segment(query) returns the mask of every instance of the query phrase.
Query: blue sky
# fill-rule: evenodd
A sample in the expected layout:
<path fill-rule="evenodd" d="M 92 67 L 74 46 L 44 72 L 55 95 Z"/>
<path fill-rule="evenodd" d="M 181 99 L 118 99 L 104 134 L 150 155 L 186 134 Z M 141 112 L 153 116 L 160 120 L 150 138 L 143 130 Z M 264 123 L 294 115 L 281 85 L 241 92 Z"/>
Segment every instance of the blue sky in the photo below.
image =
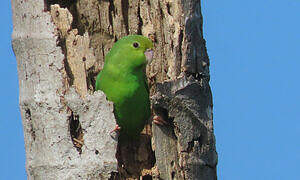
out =
<path fill-rule="evenodd" d="M 219 155 L 218 174 L 219 179 L 230 180 L 292 180 L 299 179 L 300 143 L 298 139 L 300 135 L 300 120 L 299 116 L 300 98 L 299 70 L 300 66 L 300 1 L 292 0 L 281 1 L 275 0 L 257 1 L 259 0 L 245 1 L 232 0 L 222 1 L 211 0 L 201 2 L 204 19 L 204 35 L 207 42 L 207 48 L 211 63 L 211 83 L 214 101 L 214 121 L 217 144 L 217 150 Z"/>
<path fill-rule="evenodd" d="M 218 176 L 219 180 L 294 180 L 299 179 L 300 145 L 300 120 L 299 116 L 300 96 L 299 70 L 300 66 L 300 1 L 296 0 L 269 0 L 261 1 L 257 0 L 247 1 L 230 0 L 224 1 L 209 0 L 202 2 L 202 11 L 204 19 L 204 35 L 207 42 L 207 48 L 211 63 L 211 83 L 214 101 L 214 121 L 217 144 L 217 150 L 219 155 Z M 10 1 L 3 1 L 0 11 L 0 18 L 2 23 L 0 49 L 2 60 L 0 68 L 0 80 L 3 85 L 0 89 L 1 98 L 0 105 L 0 134 L 2 147 L 0 148 L 1 168 L 0 180 L 13 179 L 26 179 L 25 166 L 25 156 L 22 127 L 18 104 L 18 84 L 16 62 L 11 46 L 11 33 L 12 29 Z"/>
<path fill-rule="evenodd" d="M 2 162 L 0 165 L 1 172 L 0 175 L 0 180 L 19 180 L 26 179 L 25 164 L 25 155 L 23 135 L 22 124 L 18 104 L 18 85 L 17 68 L 16 61 L 14 55 L 12 51 L 11 42 L 12 23 L 11 16 L 11 8 L 10 1 L 4 0 L 6 1 L 2 1 L 0 8 L 0 21 L 2 24 L 2 28 L 0 28 L 0 55 L 1 59 L 0 74 L 0 81 L 2 85 L 0 89 L 0 94 L 1 98 L 0 105 L 0 134 L 2 147 L 0 149 L 0 158 Z"/>

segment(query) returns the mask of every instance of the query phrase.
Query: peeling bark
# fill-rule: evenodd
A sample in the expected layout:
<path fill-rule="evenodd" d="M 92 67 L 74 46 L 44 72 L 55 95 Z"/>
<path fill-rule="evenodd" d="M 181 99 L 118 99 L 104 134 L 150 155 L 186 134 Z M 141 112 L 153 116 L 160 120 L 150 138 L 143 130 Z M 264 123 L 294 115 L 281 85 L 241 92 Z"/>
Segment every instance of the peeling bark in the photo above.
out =
<path fill-rule="evenodd" d="M 62 35 L 59 32 L 59 28 L 55 26 L 49 12 L 44 12 L 44 2 L 40 1 L 12 1 L 13 8 L 14 30 L 12 37 L 13 39 L 13 48 L 17 58 L 20 89 L 20 107 L 23 123 L 26 154 L 26 168 L 29 179 L 99 179 L 99 177 L 106 179 L 110 178 L 113 172 L 117 172 L 117 159 L 115 158 L 117 142 L 109 136 L 109 132 L 115 125 L 112 103 L 107 102 L 104 94 L 100 92 L 95 93 L 91 95 L 86 94 L 84 99 L 81 98 L 83 92 L 74 84 L 76 91 L 71 87 L 70 80 L 72 78 L 74 82 L 77 77 L 69 76 L 66 60 L 67 57 L 64 51 L 67 47 L 61 44 Z M 84 135 L 84 141 L 77 139 L 78 140 L 84 142 L 81 147 L 75 145 L 73 136 L 71 132 L 76 132 L 71 125 L 70 121 L 76 120 L 71 116 L 77 116 L 76 121 L 80 121 L 81 128 Z M 60 11 L 59 16 L 69 15 Z M 82 48 L 82 53 L 86 52 L 86 48 Z M 80 41 L 80 46 L 85 46 Z M 63 20 L 69 20 L 72 18 L 66 18 Z M 74 76 L 78 75 L 72 71 Z M 62 34 L 65 32 L 61 30 Z"/>
<path fill-rule="evenodd" d="M 79 0 L 75 1 L 63 0 L 12 0 L 14 26 L 13 39 L 13 48 L 17 58 L 20 89 L 20 105 L 24 129 L 26 156 L 26 167 L 29 179 L 176 179 L 216 179 L 216 171 L 217 157 L 213 129 L 212 106 L 212 98 L 209 82 L 209 61 L 203 36 L 200 0 L 175 1 L 165 0 L 161 1 L 155 0 Z M 112 104 L 106 101 L 105 95 L 100 92 L 94 92 L 95 77 L 103 66 L 105 56 L 115 41 L 129 34 L 141 34 L 152 39 L 155 45 L 154 61 L 147 67 L 147 74 L 149 82 L 152 105 L 155 113 L 165 117 L 170 122 L 168 126 L 158 126 L 148 122 L 139 141 L 126 144 L 119 144 L 109 135 L 109 131 L 114 127 L 115 121 L 112 111 Z"/>

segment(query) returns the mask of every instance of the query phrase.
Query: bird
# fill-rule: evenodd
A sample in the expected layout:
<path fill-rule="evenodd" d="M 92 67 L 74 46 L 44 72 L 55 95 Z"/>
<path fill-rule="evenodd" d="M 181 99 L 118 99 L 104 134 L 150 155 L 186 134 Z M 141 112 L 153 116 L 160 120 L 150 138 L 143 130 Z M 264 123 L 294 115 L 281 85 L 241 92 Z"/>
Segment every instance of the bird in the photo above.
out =
<path fill-rule="evenodd" d="M 105 57 L 105 60 L 103 68 L 97 76 L 96 80 L 95 89 L 103 91 L 109 101 L 113 102 L 114 106 L 114 113 L 117 125 L 113 131 L 118 131 L 120 136 L 125 136 L 129 138 L 138 138 L 146 122 L 151 116 L 149 93 L 148 85 L 145 71 L 146 65 L 152 61 L 153 55 L 153 44 L 151 40 L 144 36 L 140 35 L 129 35 L 122 38 L 116 42 Z"/>

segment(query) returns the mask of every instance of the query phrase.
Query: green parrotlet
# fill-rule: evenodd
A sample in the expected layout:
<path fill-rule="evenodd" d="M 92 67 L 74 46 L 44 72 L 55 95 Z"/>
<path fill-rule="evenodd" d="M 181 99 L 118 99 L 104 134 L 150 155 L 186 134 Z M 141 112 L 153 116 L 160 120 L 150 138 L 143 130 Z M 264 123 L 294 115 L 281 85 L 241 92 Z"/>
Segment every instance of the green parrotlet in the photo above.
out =
<path fill-rule="evenodd" d="M 97 76 L 96 85 L 96 90 L 102 90 L 106 95 L 108 100 L 114 102 L 114 113 L 117 121 L 117 125 L 115 130 L 119 130 L 120 135 L 124 135 L 130 138 L 137 138 L 142 130 L 147 119 L 149 119 L 151 114 L 150 107 L 149 93 L 145 71 L 146 64 L 152 60 L 153 54 L 153 43 L 147 38 L 140 35 L 130 35 L 125 37 L 124 37 L 115 43 L 105 58 L 105 63 L 103 68 Z"/>

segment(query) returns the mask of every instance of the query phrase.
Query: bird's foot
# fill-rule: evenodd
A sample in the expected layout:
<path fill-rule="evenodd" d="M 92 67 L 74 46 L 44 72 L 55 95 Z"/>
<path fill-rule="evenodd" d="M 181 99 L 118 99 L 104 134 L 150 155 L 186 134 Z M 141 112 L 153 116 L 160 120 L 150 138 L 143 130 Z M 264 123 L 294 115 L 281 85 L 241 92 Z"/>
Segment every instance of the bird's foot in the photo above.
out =
<path fill-rule="evenodd" d="M 117 123 L 115 127 L 110 133 L 117 132 L 121 130 L 121 128 Z"/>
<path fill-rule="evenodd" d="M 111 137 L 115 140 L 117 140 L 119 135 L 119 133 L 121 129 L 121 128 L 117 123 L 115 127 L 112 131 L 109 132 L 111 133 L 109 133 Z"/>
<path fill-rule="evenodd" d="M 154 114 L 153 121 L 154 123 L 158 125 L 167 125 L 168 124 L 161 116 L 155 115 Z"/>

